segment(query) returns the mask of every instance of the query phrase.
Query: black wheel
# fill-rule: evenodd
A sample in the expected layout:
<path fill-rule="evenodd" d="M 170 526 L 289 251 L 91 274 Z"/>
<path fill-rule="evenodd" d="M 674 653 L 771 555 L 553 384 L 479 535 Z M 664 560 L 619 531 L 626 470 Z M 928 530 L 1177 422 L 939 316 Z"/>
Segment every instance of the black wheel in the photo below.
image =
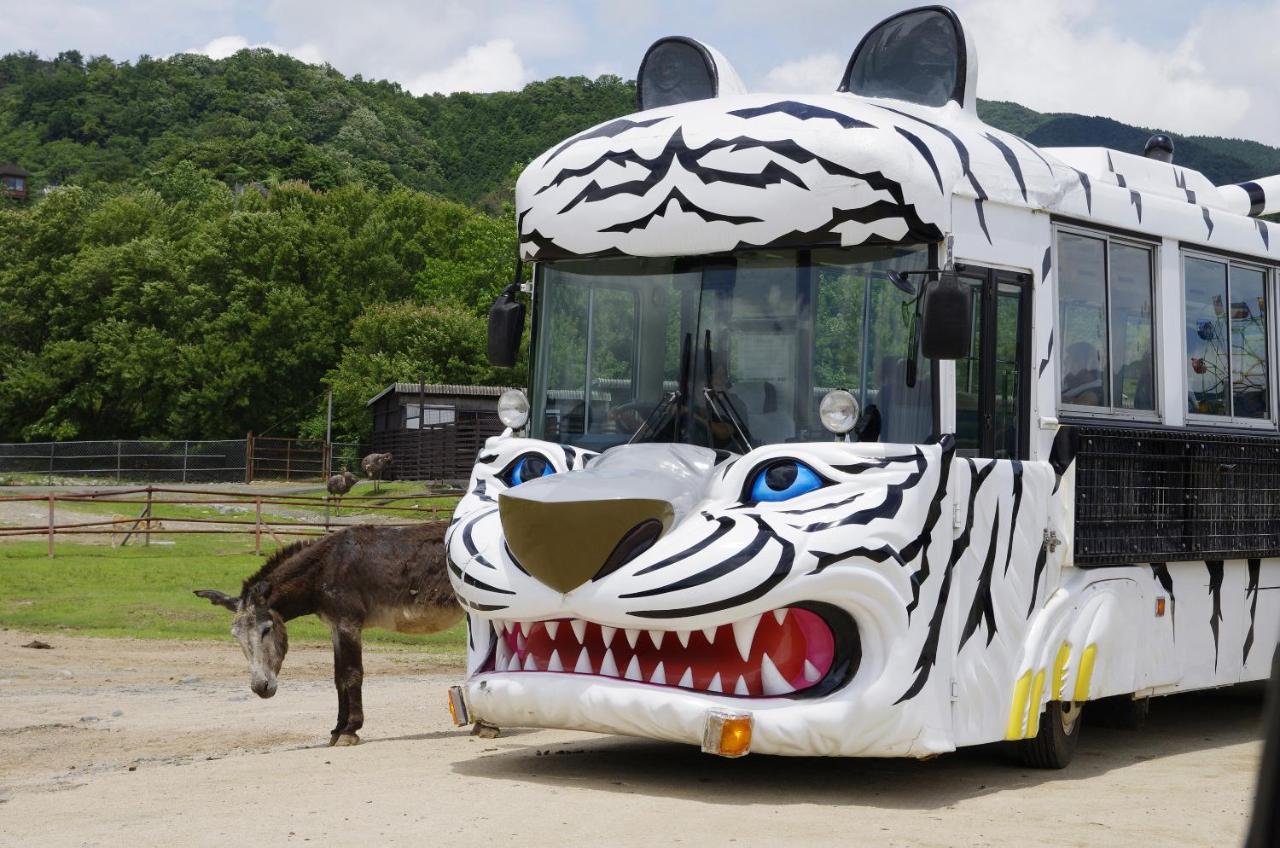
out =
<path fill-rule="evenodd" d="M 1017 753 L 1024 764 L 1030 767 L 1045 769 L 1064 769 L 1071 761 L 1075 752 L 1081 728 L 1081 714 L 1083 710 L 1083 703 L 1052 701 L 1047 704 L 1040 721 L 1037 737 L 1015 743 Z"/>
<path fill-rule="evenodd" d="M 1089 713 L 1089 724 L 1098 726 L 1116 729 L 1137 731 L 1144 727 L 1149 712 L 1150 698 L 1135 699 L 1130 695 L 1122 695 L 1102 699 L 1092 702 Z"/>

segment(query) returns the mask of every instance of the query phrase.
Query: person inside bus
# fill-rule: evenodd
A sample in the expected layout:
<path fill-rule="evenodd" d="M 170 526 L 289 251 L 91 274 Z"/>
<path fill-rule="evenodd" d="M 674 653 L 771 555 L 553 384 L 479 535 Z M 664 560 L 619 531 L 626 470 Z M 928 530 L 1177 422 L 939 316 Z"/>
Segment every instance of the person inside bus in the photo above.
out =
<path fill-rule="evenodd" d="M 1099 406 L 1105 404 L 1104 387 L 1102 382 L 1101 359 L 1099 349 L 1089 341 L 1079 341 L 1070 345 L 1067 349 L 1063 365 L 1062 388 L 1062 402 L 1071 404 L 1087 406 Z"/>

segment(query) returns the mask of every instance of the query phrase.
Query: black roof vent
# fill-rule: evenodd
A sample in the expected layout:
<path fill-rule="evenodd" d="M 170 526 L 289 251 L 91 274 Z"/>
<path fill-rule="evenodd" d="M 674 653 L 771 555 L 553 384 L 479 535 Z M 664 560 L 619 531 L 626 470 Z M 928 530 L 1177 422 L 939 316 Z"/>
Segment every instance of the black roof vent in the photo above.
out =
<path fill-rule="evenodd" d="M 1161 162 L 1172 163 L 1174 154 L 1174 143 L 1168 135 L 1162 134 L 1157 134 L 1150 137 L 1144 148 L 1144 156 Z"/>

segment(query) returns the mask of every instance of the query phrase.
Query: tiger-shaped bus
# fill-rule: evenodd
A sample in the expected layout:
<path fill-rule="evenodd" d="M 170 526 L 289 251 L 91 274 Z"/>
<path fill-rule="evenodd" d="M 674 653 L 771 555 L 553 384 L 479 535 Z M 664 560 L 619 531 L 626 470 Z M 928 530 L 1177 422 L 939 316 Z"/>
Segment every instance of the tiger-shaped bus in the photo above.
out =
<path fill-rule="evenodd" d="M 486 442 L 447 535 L 451 580 L 468 622 L 467 679 L 449 693 L 457 723 L 570 728 L 692 743 L 715 755 L 924 756 L 1006 739 L 1034 766 L 1064 767 L 1072 757 L 1085 709 L 1136 725 L 1154 696 L 1265 678 L 1280 636 L 1280 457 L 1271 308 L 1280 262 L 1280 233 L 1260 217 L 1280 210 L 1280 176 L 1223 187 L 1174 162 L 1172 140 L 1156 135 L 1141 154 L 1098 148 L 1041 148 L 982 123 L 976 112 L 977 56 L 957 14 L 936 5 L 897 13 L 858 43 L 834 94 L 752 95 L 720 52 L 691 38 L 664 37 L 647 50 L 637 77 L 639 111 L 573 136 L 540 156 L 519 177 L 515 198 L 521 262 L 535 264 L 531 284 L 512 283 L 490 311 L 489 356 L 496 365 L 515 362 L 530 298 L 530 390 L 505 393 L 498 406 L 506 431 Z"/>

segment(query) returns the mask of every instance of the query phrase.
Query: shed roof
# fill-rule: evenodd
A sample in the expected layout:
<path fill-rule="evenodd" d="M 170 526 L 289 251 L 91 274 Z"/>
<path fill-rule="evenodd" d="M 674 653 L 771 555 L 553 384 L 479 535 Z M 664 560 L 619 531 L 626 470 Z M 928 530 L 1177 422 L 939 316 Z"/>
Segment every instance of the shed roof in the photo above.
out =
<path fill-rule="evenodd" d="M 503 387 L 451 384 L 422 384 L 414 382 L 397 382 L 390 385 L 367 402 L 366 406 L 371 405 L 391 392 L 415 396 L 421 394 L 429 396 L 459 396 L 498 397 L 511 387 Z"/>
<path fill-rule="evenodd" d="M 13 163 L 0 164 L 0 176 L 13 176 L 26 177 L 30 176 L 30 172 Z"/>

